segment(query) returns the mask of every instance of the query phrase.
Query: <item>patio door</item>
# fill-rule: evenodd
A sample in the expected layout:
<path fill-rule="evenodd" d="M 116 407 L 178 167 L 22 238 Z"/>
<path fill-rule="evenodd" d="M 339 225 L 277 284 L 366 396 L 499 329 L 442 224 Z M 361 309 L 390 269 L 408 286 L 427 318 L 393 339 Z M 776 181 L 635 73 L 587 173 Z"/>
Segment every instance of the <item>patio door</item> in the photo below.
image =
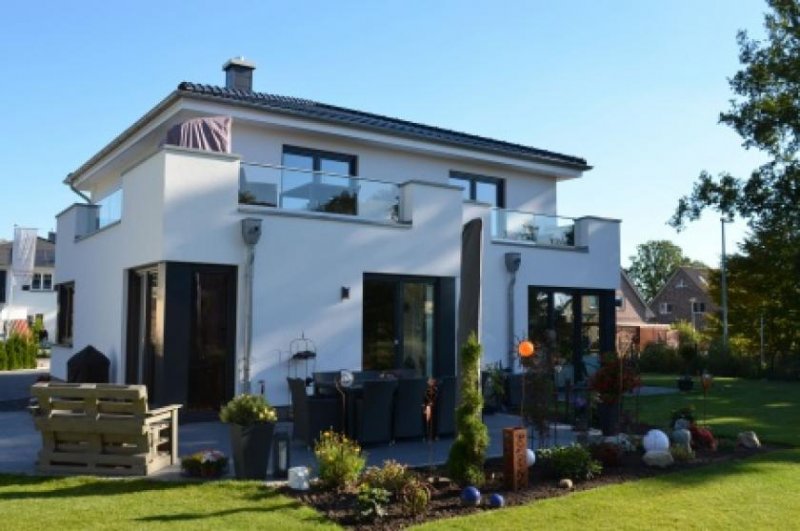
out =
<path fill-rule="evenodd" d="M 413 370 L 418 376 L 433 376 L 437 321 L 436 278 L 390 276 L 386 275 L 366 275 L 364 281 L 362 366 L 364 370 L 387 370 L 400 369 Z"/>

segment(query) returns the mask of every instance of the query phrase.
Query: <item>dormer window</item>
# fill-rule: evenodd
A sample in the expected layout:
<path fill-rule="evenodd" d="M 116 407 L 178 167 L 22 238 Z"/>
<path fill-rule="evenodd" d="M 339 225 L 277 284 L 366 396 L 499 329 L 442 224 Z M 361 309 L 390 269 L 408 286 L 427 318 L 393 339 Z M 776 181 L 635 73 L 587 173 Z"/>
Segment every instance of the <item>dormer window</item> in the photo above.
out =
<path fill-rule="evenodd" d="M 679 289 L 686 288 L 686 284 L 684 279 L 682 278 L 676 282 L 675 287 Z"/>
<path fill-rule="evenodd" d="M 663 315 L 672 313 L 673 307 L 674 306 L 670 303 L 662 302 L 659 306 L 659 312 Z"/>

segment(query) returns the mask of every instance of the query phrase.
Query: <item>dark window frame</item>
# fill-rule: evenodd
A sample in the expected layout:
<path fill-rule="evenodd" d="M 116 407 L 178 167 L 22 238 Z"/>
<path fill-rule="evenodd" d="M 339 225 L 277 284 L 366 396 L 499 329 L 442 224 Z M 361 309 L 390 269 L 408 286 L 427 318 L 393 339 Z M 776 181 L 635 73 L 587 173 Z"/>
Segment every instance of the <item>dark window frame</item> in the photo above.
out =
<path fill-rule="evenodd" d="M 56 344 L 71 347 L 73 342 L 74 322 L 74 313 L 75 281 L 60 283 L 56 285 L 57 295 L 57 325 Z"/>
<path fill-rule="evenodd" d="M 325 173 L 321 169 L 321 160 L 325 159 L 348 163 L 350 172 L 347 176 L 354 177 L 358 176 L 358 157 L 354 155 L 298 146 L 284 144 L 282 148 L 282 165 L 283 163 L 283 156 L 287 154 L 301 156 L 307 156 L 312 158 L 312 171 L 316 172 Z"/>
<path fill-rule="evenodd" d="M 505 208 L 505 180 L 501 178 L 469 173 L 458 171 L 450 171 L 449 179 L 456 179 L 469 182 L 469 188 L 468 193 L 470 201 L 477 201 L 477 183 L 495 184 L 496 188 L 496 192 L 497 196 L 495 200 L 497 208 Z"/>

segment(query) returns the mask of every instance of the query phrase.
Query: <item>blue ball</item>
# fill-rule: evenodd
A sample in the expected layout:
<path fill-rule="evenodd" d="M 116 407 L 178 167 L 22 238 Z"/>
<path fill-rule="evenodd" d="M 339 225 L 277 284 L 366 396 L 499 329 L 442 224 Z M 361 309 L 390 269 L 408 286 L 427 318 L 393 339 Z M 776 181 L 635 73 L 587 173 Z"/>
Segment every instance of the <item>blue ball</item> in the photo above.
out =
<path fill-rule="evenodd" d="M 464 505 L 476 506 L 480 503 L 481 497 L 481 493 L 475 486 L 469 486 L 464 488 L 461 494 L 461 500 Z"/>
<path fill-rule="evenodd" d="M 493 493 L 489 499 L 489 505 L 493 508 L 499 508 L 504 507 L 505 503 L 504 497 L 498 493 Z"/>

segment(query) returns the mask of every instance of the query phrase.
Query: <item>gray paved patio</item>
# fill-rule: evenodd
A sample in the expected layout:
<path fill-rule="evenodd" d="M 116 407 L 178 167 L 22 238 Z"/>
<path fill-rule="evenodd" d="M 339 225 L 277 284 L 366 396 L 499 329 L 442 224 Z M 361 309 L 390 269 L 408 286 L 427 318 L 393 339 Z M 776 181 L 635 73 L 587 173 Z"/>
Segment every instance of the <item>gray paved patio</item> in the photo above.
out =
<path fill-rule="evenodd" d="M 35 474 L 36 455 L 41 446 L 41 440 L 27 411 L 0 412 L 0 473 Z M 369 465 L 377 465 L 388 459 L 394 459 L 414 467 L 445 462 L 453 438 L 444 438 L 430 443 L 421 441 L 399 441 L 393 444 L 365 448 Z M 230 455 L 228 427 L 220 422 L 199 422 L 180 425 L 179 433 L 179 454 L 184 455 L 206 449 L 218 449 Z M 519 416 L 496 414 L 484 418 L 490 433 L 489 458 L 502 456 L 502 428 L 519 425 Z M 295 466 L 305 465 L 314 468 L 315 462 L 312 451 L 300 443 L 294 443 L 292 447 L 291 464 Z M 555 430 L 557 444 L 567 444 L 575 440 L 570 426 L 558 425 Z M 180 477 L 179 466 L 172 466 L 152 476 L 161 479 L 176 479 Z M 290 431 L 292 424 L 280 422 L 276 430 Z M 552 431 L 546 445 L 552 445 L 554 441 Z M 537 447 L 538 442 L 534 440 L 531 447 Z"/>

